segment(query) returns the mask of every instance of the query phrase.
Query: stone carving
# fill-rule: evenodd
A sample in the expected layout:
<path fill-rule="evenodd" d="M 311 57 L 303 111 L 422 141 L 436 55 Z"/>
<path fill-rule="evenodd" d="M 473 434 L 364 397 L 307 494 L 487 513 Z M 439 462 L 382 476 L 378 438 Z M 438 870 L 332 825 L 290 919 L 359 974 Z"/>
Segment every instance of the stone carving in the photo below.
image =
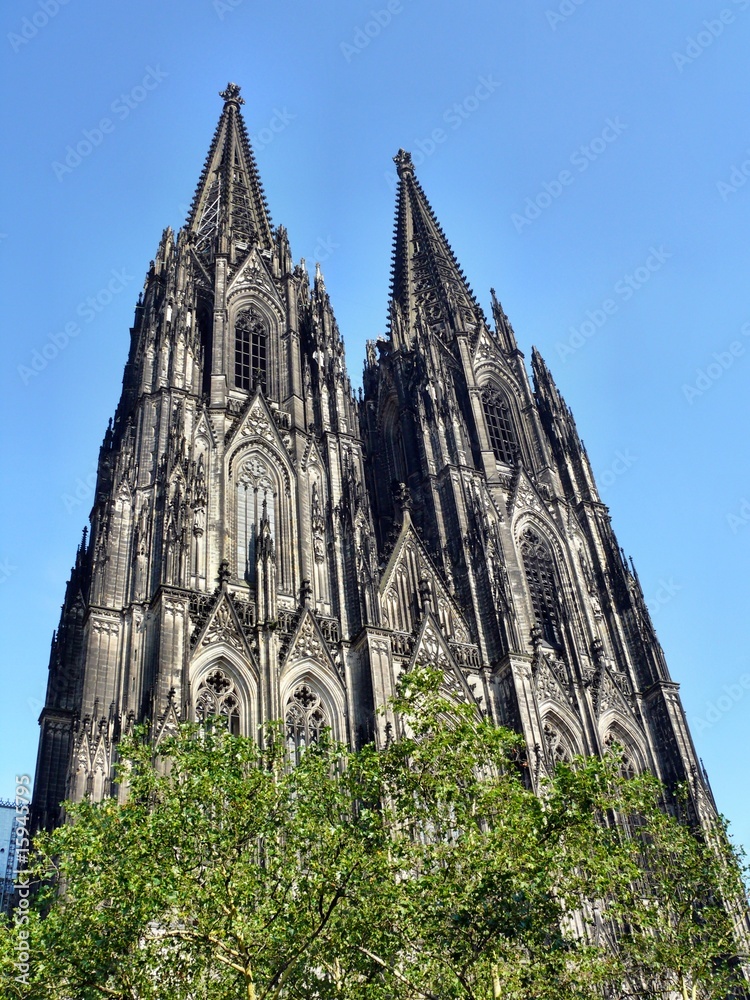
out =
<path fill-rule="evenodd" d="M 295 638 L 288 657 L 288 662 L 294 662 L 305 659 L 311 659 L 320 662 L 324 662 L 328 659 L 318 635 L 313 620 L 308 616 L 302 624 Z"/>
<path fill-rule="evenodd" d="M 237 479 L 239 485 L 248 488 L 273 492 L 274 481 L 266 461 L 256 454 L 244 461 Z"/>
<path fill-rule="evenodd" d="M 202 641 L 202 646 L 207 646 L 217 642 L 225 642 L 234 648 L 240 650 L 244 649 L 244 644 L 238 630 L 231 609 L 225 600 L 217 609 L 207 629 Z"/>
<path fill-rule="evenodd" d="M 567 703 L 568 699 L 560 682 L 549 662 L 547 657 L 541 656 L 534 672 L 536 691 L 540 703 L 549 700 L 559 703 Z"/>
<path fill-rule="evenodd" d="M 321 563 L 325 560 L 325 549 L 324 536 L 325 524 L 319 495 L 317 482 L 313 482 L 312 488 L 311 509 L 313 544 L 314 555 L 316 562 Z"/>
<path fill-rule="evenodd" d="M 247 437 L 259 437 L 267 441 L 271 442 L 276 440 L 276 435 L 272 424 L 260 402 L 256 400 L 246 417 L 242 425 L 241 434 Z"/>

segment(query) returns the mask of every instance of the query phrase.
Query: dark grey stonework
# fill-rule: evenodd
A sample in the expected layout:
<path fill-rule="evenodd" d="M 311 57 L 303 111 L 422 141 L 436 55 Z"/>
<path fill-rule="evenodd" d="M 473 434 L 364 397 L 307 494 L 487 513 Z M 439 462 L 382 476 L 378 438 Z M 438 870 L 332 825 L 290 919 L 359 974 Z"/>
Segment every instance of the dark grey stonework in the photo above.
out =
<path fill-rule="evenodd" d="M 398 676 L 422 659 L 442 667 L 446 692 L 525 735 L 530 779 L 535 786 L 560 758 L 599 752 L 613 739 L 625 747 L 626 767 L 651 770 L 669 783 L 688 780 L 697 816 L 712 814 L 713 802 L 633 568 L 619 549 L 573 419 L 539 353 L 532 352 L 532 383 L 509 321 L 493 292 L 493 323 L 488 322 L 472 293 L 403 150 L 396 156 L 399 184 L 388 337 L 368 344 L 363 397 L 356 400 L 345 368 L 343 344 L 322 276 L 293 263 L 285 228 L 272 226 L 240 108 L 239 88 L 230 84 L 187 223 L 177 234 L 165 230 L 137 304 L 121 399 L 101 448 L 91 525 L 78 551 L 52 648 L 34 794 L 35 824 L 56 825 L 62 799 L 118 793 L 111 780 L 118 741 L 135 723 L 150 719 L 157 742 L 181 721 L 221 712 L 234 731 L 253 735 L 265 720 L 285 718 L 290 744 L 302 745 L 328 724 L 337 737 L 353 742 L 386 739 L 399 720 L 377 711 L 391 699 Z"/>

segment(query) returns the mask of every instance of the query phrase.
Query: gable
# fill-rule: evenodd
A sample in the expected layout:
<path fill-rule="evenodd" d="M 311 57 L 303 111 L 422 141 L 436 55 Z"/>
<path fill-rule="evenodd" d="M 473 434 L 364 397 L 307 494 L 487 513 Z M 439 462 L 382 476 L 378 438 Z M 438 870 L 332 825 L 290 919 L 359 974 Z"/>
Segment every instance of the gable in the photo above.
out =
<path fill-rule="evenodd" d="M 276 286 L 263 256 L 257 247 L 253 247 L 235 274 L 230 278 L 227 289 L 228 301 L 241 293 L 252 291 L 258 294 L 264 300 L 283 310 L 283 305 Z"/>
<path fill-rule="evenodd" d="M 412 631 L 419 617 L 420 612 L 417 606 L 420 599 L 420 590 L 428 585 L 434 611 L 438 614 L 441 626 L 453 641 L 469 644 L 472 640 L 470 630 L 459 607 L 449 592 L 442 577 L 413 526 L 408 510 L 404 510 L 403 525 L 381 578 L 379 588 L 386 625 L 398 631 Z"/>
<path fill-rule="evenodd" d="M 249 398 L 233 426 L 226 434 L 225 443 L 235 449 L 244 442 L 260 441 L 270 445 L 278 455 L 283 465 L 286 458 L 286 467 L 291 471 L 291 463 L 289 456 L 292 444 L 290 435 L 286 432 L 282 435 L 271 410 L 260 390 L 256 390 L 255 394 Z M 234 457 L 230 458 L 230 469 Z"/>
<path fill-rule="evenodd" d="M 549 522 L 548 502 L 522 466 L 518 466 L 507 502 L 507 509 L 509 514 L 526 510 L 531 510 L 542 516 L 545 520 Z"/>
<path fill-rule="evenodd" d="M 413 669 L 417 664 L 424 664 L 440 670 L 443 676 L 440 687 L 441 693 L 452 700 L 475 706 L 481 714 L 480 703 L 483 699 L 481 695 L 477 696 L 474 691 L 475 685 L 469 681 L 455 660 L 438 622 L 432 614 L 428 613 L 423 622 L 415 643 L 412 656 L 407 670 Z"/>
<path fill-rule="evenodd" d="M 197 625 L 191 643 L 196 651 L 215 645 L 223 644 L 239 652 L 255 666 L 257 666 L 254 654 L 239 618 L 228 593 L 221 593 L 202 624 Z"/>
<path fill-rule="evenodd" d="M 312 660 L 319 663 L 323 663 L 335 668 L 326 640 L 313 614 L 309 609 L 305 609 L 298 622 L 293 635 L 288 645 L 281 665 L 283 670 L 287 665 L 303 660 Z"/>

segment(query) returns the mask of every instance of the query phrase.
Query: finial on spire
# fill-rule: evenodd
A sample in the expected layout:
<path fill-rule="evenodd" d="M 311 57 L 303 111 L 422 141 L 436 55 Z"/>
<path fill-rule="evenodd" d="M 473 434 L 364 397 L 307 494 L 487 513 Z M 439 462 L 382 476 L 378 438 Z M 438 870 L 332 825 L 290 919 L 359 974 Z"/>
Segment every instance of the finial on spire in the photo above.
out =
<path fill-rule="evenodd" d="M 315 283 L 316 287 L 321 288 L 325 291 L 325 284 L 321 269 L 320 262 L 316 260 L 315 265 Z"/>
<path fill-rule="evenodd" d="M 238 107 L 246 102 L 244 100 L 240 95 L 240 86 L 234 83 L 230 82 L 224 91 L 219 92 L 219 96 L 223 98 L 226 104 L 233 104 Z"/>
<path fill-rule="evenodd" d="M 397 171 L 400 178 L 401 178 L 407 173 L 413 173 L 414 169 L 411 153 L 401 148 L 393 159 L 397 167 Z"/>

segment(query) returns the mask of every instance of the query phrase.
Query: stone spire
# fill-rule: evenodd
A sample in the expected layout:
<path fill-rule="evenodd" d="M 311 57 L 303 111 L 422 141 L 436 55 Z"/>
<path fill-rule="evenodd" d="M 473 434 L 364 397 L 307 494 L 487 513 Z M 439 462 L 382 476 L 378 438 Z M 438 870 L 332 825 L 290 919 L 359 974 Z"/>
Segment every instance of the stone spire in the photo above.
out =
<path fill-rule="evenodd" d="M 194 247 L 202 263 L 208 266 L 217 254 L 228 254 L 235 259 L 242 259 L 254 244 L 269 250 L 272 245 L 272 225 L 257 166 L 240 109 L 244 101 L 236 84 L 231 83 L 219 94 L 224 100 L 224 107 L 211 144 L 191 207 L 187 227 L 194 241 Z"/>
<path fill-rule="evenodd" d="M 449 340 L 454 333 L 486 323 L 483 314 L 415 174 L 411 154 L 401 149 L 394 158 L 399 177 L 395 230 L 393 246 L 390 313 L 390 332 L 394 347 L 399 348 L 409 344 L 419 323 Z"/>

